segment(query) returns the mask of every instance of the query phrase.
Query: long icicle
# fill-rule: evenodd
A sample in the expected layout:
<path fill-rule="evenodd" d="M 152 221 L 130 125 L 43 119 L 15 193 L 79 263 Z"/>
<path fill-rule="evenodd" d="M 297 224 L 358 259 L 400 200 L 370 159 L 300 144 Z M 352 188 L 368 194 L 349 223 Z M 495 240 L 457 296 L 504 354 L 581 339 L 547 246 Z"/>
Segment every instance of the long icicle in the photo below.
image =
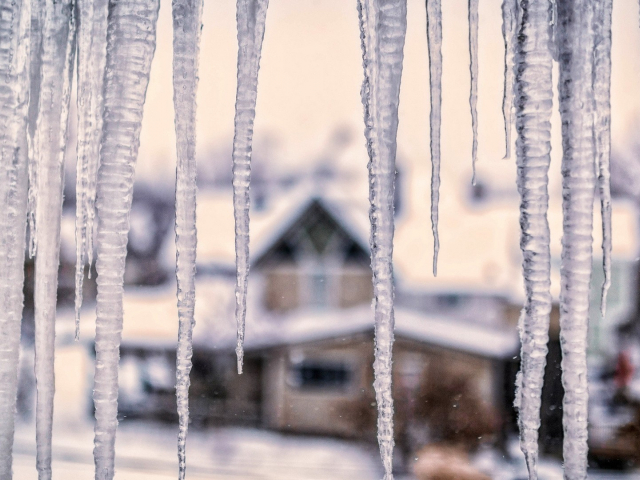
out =
<path fill-rule="evenodd" d="M 472 185 L 476 185 L 476 169 L 478 142 L 478 128 L 477 105 L 478 81 L 478 25 L 479 21 L 478 12 L 478 0 L 468 0 L 469 45 L 470 61 L 470 93 L 469 100 L 472 123 Z"/>
<path fill-rule="evenodd" d="M 102 127 L 103 89 L 104 70 L 106 58 L 106 40 L 108 0 L 77 0 L 78 20 L 77 104 L 78 128 L 76 183 L 76 228 L 75 313 L 76 330 L 75 335 L 79 339 L 80 311 L 83 299 L 83 287 L 85 264 L 90 263 L 92 258 L 93 222 L 95 207 L 95 192 L 99 159 L 99 146 Z"/>
<path fill-rule="evenodd" d="M 29 90 L 31 1 L 1 0 L 0 7 L 3 13 L 0 17 L 0 76 L 3 80 L 0 84 L 0 190 L 0 270 L 3 274 L 0 278 L 0 478 L 12 479 L 12 452 L 17 394 L 20 335 L 23 304 L 24 260 L 27 204 L 27 125 Z"/>
<path fill-rule="evenodd" d="M 35 254 L 36 238 L 35 212 L 37 192 L 37 161 L 34 142 L 38 116 L 40 91 L 42 52 L 42 42 L 45 14 L 45 0 L 31 0 L 31 9 L 30 58 L 30 82 L 28 132 L 27 140 L 28 144 L 28 205 L 27 209 L 29 236 L 28 243 L 29 257 L 33 258 Z"/>
<path fill-rule="evenodd" d="M 530 480 L 537 480 L 538 440 L 538 431 L 540 424 L 541 397 L 547 353 L 549 321 L 552 304 L 550 289 L 550 234 L 547 216 L 549 198 L 547 188 L 551 146 L 551 120 L 553 101 L 552 68 L 553 60 L 548 46 L 550 35 L 548 0 L 521 0 L 523 14 L 520 21 L 516 51 L 516 112 L 518 189 L 521 197 L 520 212 L 521 237 L 520 244 L 523 255 L 523 268 L 526 296 L 526 302 L 521 314 L 519 328 L 521 343 L 521 369 L 518 375 L 518 386 L 515 402 L 519 412 L 520 445 L 526 460 Z"/>
<path fill-rule="evenodd" d="M 558 16 L 557 34 L 559 66 L 559 98 L 562 127 L 563 156 L 562 160 L 563 224 L 561 267 L 560 324 L 560 340 L 562 351 L 562 381 L 564 389 L 563 407 L 564 449 L 564 476 L 566 480 L 581 480 L 587 477 L 587 425 L 588 403 L 587 364 L 586 356 L 589 313 L 589 298 L 592 267 L 592 245 L 593 207 L 596 179 L 594 160 L 592 67 L 594 46 L 592 25 L 594 0 L 574 0 L 570 2 L 558 2 Z"/>
<path fill-rule="evenodd" d="M 431 187 L 431 219 L 434 242 L 433 265 L 433 275 L 437 276 L 437 264 L 439 248 L 438 220 L 439 210 L 440 164 L 441 103 L 442 91 L 441 81 L 442 77 L 442 25 L 441 0 L 427 0 L 426 4 L 427 10 L 427 35 L 429 55 L 430 101 L 431 106 L 430 113 L 430 149 L 432 166 Z"/>
<path fill-rule="evenodd" d="M 36 230 L 35 238 L 38 249 L 35 264 L 35 288 L 34 292 L 35 320 L 35 374 L 37 394 L 36 411 L 36 438 L 37 448 L 36 463 L 40 480 L 51 479 L 51 452 L 54 389 L 54 364 L 55 328 L 63 189 L 64 163 L 73 67 L 75 55 L 75 30 L 74 5 L 71 0 L 58 2 L 47 2 L 42 41 L 42 57 L 39 108 L 34 146 L 38 171 L 37 175 Z"/>
<path fill-rule="evenodd" d="M 175 122 L 177 145 L 176 194 L 176 218 L 175 222 L 176 244 L 176 270 L 179 325 L 176 365 L 176 392 L 179 421 L 178 444 L 179 479 L 184 480 L 186 473 L 186 442 L 189 420 L 189 392 L 192 351 L 192 335 L 194 324 L 196 258 L 196 150 L 196 96 L 198 77 L 199 51 L 202 9 L 202 0 L 173 0 L 173 12 L 174 30 L 173 49 L 174 53 L 173 66 Z"/>
<path fill-rule="evenodd" d="M 612 0 L 602 0 L 595 3 L 594 31 L 595 35 L 594 63 L 593 76 L 594 102 L 594 130 L 595 152 L 598 169 L 598 183 L 601 202 L 602 232 L 602 246 L 604 279 L 601 295 L 601 315 L 605 317 L 607 301 L 607 294 L 611 284 L 612 221 L 610 175 L 611 128 L 611 44 Z"/>
<path fill-rule="evenodd" d="M 392 362 L 392 349 L 394 337 L 394 324 L 393 301 L 394 294 L 392 258 L 394 229 L 394 200 L 396 143 L 399 97 L 406 29 L 406 0 L 359 0 L 358 4 L 363 52 L 364 80 L 362 90 L 362 99 L 364 107 L 365 132 L 369 157 L 369 186 L 371 230 L 370 242 L 373 276 L 375 328 L 375 359 L 374 363 L 376 400 L 378 411 L 378 441 L 386 480 L 392 480 L 393 430 Z"/>
<path fill-rule="evenodd" d="M 250 200 L 249 193 L 253 129 L 257 94 L 258 75 L 262 44 L 264 35 L 268 0 L 237 0 L 238 63 L 237 87 L 234 126 L 233 157 L 233 197 L 235 228 L 236 268 L 236 303 L 235 316 L 237 324 L 237 345 L 236 349 L 238 373 L 242 373 L 243 366 L 247 287 L 250 263 L 249 254 L 249 216 Z"/>
<path fill-rule="evenodd" d="M 502 7 L 502 33 L 505 47 L 504 66 L 504 78 L 502 107 L 505 133 L 505 154 L 504 158 L 507 159 L 511 157 L 511 150 L 513 123 L 514 74 L 515 50 L 517 22 L 517 0 L 503 0 Z"/>
<path fill-rule="evenodd" d="M 123 321 L 123 281 L 135 167 L 139 146 L 142 117 L 150 70 L 156 44 L 156 28 L 159 5 L 158 0 L 130 0 L 111 3 L 108 28 L 103 127 L 98 175 L 96 208 L 98 221 L 97 230 L 97 310 L 95 346 L 96 360 L 93 397 L 95 405 L 95 438 L 94 455 L 96 480 L 111 480 L 114 474 L 115 438 L 117 422 L 118 372 L 119 351 Z"/>

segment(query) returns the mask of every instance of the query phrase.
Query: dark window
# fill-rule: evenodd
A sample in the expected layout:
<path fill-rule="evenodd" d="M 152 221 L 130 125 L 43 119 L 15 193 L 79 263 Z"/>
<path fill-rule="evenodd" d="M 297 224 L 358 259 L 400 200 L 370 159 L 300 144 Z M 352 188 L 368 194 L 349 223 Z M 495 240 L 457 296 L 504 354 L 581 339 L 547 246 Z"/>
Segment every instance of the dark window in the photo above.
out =
<path fill-rule="evenodd" d="M 292 379 L 295 386 L 302 389 L 344 389 L 349 385 L 351 378 L 351 372 L 345 364 L 313 362 L 303 362 L 293 366 Z"/>

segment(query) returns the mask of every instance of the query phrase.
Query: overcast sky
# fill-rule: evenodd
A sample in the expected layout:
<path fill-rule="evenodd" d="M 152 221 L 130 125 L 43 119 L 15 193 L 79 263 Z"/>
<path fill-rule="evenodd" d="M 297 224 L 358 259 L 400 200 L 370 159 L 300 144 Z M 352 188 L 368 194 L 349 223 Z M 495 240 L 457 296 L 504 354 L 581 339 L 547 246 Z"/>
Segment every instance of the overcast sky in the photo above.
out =
<path fill-rule="evenodd" d="M 279 165 L 311 165 L 325 155 L 328 141 L 335 136 L 336 130 L 351 132 L 352 149 L 341 161 L 344 167 L 364 176 L 366 166 L 360 97 L 362 74 L 356 0 L 270 0 L 261 66 L 255 132 L 255 166 L 269 168 L 268 160 Z M 211 151 L 230 151 L 233 127 L 236 63 L 235 1 L 231 0 L 205 1 L 200 64 L 200 83 L 198 97 L 198 154 L 200 162 L 212 161 Z M 471 126 L 468 102 L 469 75 L 467 0 L 445 0 L 443 4 L 443 45 L 444 67 L 442 146 L 443 191 L 458 192 L 461 183 L 470 179 Z M 398 162 L 414 181 L 413 187 L 422 193 L 428 186 L 430 171 L 428 144 L 428 67 L 424 0 L 409 0 L 407 37 L 400 109 Z M 479 178 L 501 178 L 506 185 L 515 185 L 513 161 L 501 161 L 504 151 L 501 112 L 503 47 L 501 33 L 500 0 L 482 0 L 480 4 L 479 139 Z M 175 159 L 171 73 L 172 39 L 170 1 L 161 2 L 158 43 L 146 103 L 137 178 L 170 180 L 174 177 Z M 633 133 L 630 129 L 640 110 L 640 48 L 638 4 L 633 0 L 614 1 L 613 40 L 613 148 L 620 148 Z M 557 127 L 554 136 L 554 159 L 561 152 Z M 557 113 L 553 123 L 560 126 Z"/>

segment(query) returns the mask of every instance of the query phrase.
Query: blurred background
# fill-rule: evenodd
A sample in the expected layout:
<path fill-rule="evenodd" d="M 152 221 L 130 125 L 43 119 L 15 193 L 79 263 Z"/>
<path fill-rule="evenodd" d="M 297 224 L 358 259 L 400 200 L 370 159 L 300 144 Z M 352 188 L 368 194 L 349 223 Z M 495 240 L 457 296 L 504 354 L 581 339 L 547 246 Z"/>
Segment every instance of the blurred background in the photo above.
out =
<path fill-rule="evenodd" d="M 253 149 L 251 271 L 244 375 L 235 374 L 234 256 L 231 167 L 237 45 L 234 1 L 204 2 L 198 105 L 198 271 L 187 478 L 372 479 L 382 476 L 375 435 L 376 405 L 372 387 L 373 331 L 366 155 L 360 95 L 362 68 L 356 3 L 342 0 L 271 0 L 263 47 Z M 469 81 L 467 1 L 443 1 L 443 97 L 439 275 L 433 278 L 430 213 L 429 100 L 425 2 L 409 0 L 398 139 L 394 265 L 396 286 L 396 333 L 394 373 L 397 478 L 526 479 L 512 404 L 520 354 L 516 326 L 523 300 L 515 158 L 506 159 L 501 109 L 504 53 L 499 0 L 485 0 L 480 4 L 479 155 L 477 185 L 471 186 L 471 122 L 468 103 Z M 161 3 L 158 42 L 147 96 L 131 218 L 126 274 L 125 314 L 120 366 L 119 427 L 116 448 L 117 479 L 158 479 L 176 476 L 175 350 L 177 330 L 173 217 L 175 158 L 171 73 L 172 27 L 170 3 Z M 592 478 L 640 478 L 640 319 L 638 289 L 640 173 L 639 16 L 637 1 L 621 0 L 614 4 L 612 66 L 612 186 L 614 193 L 613 281 L 606 318 L 599 315 L 599 291 L 602 280 L 599 209 L 596 204 L 591 320 L 589 338 L 590 390 L 590 457 Z M 95 319 L 95 272 L 85 284 L 80 343 L 73 340 L 75 173 L 75 115 L 73 111 L 68 150 L 58 298 L 54 448 L 54 478 L 93 478 L 93 342 Z M 560 119 L 555 112 L 550 190 L 553 308 L 540 433 L 541 479 L 561 478 L 562 402 L 558 309 L 561 224 Z M 33 359 L 33 263 L 27 262 L 20 385 L 14 467 L 18 479 L 36 478 Z"/>

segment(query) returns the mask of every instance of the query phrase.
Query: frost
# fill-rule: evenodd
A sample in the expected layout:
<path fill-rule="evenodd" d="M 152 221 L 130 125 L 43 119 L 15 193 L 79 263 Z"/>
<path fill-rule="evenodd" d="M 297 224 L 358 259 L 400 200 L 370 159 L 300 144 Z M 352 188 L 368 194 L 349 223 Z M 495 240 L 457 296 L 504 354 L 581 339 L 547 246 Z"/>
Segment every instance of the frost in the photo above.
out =
<path fill-rule="evenodd" d="M 108 0 L 78 0 L 78 60 L 77 64 L 78 100 L 78 133 L 76 187 L 76 253 L 75 302 L 76 340 L 79 336 L 79 324 L 83 295 L 84 266 L 88 262 L 90 270 L 93 255 L 93 223 L 95 215 L 95 199 L 100 140 L 102 128 L 103 92 L 104 69 L 106 58 L 106 43 Z"/>
<path fill-rule="evenodd" d="M 550 234 L 547 216 L 549 198 L 547 190 L 550 159 L 551 118 L 553 102 L 552 73 L 553 60 L 548 46 L 550 35 L 548 2 L 533 0 L 522 0 L 523 13 L 519 27 L 516 51 L 516 109 L 518 190 L 521 198 L 520 211 L 521 238 L 520 243 L 523 255 L 523 268 L 526 296 L 526 302 L 521 314 L 519 325 L 521 344 L 521 370 L 518 375 L 516 403 L 522 450 L 526 460 L 530 480 L 537 479 L 538 444 L 541 398 L 546 361 L 549 323 L 552 301 L 550 291 Z"/>
<path fill-rule="evenodd" d="M 433 275 L 437 276 L 437 263 L 439 248 L 438 221 L 439 207 L 440 169 L 440 142 L 441 120 L 441 96 L 442 88 L 441 84 L 442 72 L 442 25 L 441 0 L 427 0 L 427 23 L 429 58 L 430 98 L 431 102 L 430 119 L 430 142 L 432 169 L 431 186 L 431 218 L 434 241 L 433 268 Z"/>
<path fill-rule="evenodd" d="M 237 0 L 238 56 L 238 66 L 233 149 L 233 200 L 234 206 L 236 258 L 236 302 L 237 344 L 236 348 L 238 373 L 242 373 L 243 363 L 243 346 L 245 333 L 246 301 L 249 267 L 249 212 L 250 204 L 249 189 L 251 169 L 251 157 L 253 130 L 257 93 L 258 73 L 268 5 L 268 0 Z"/>
<path fill-rule="evenodd" d="M 562 122 L 563 152 L 562 164 L 563 224 L 561 271 L 560 339 L 562 350 L 562 381 L 565 393 L 563 400 L 564 454 L 565 478 L 569 480 L 585 479 L 587 475 L 587 428 L 588 394 L 586 353 L 589 312 L 589 297 L 592 263 L 592 239 L 594 194 L 596 183 L 593 134 L 594 123 L 592 78 L 594 39 L 592 27 L 594 2 L 590 0 L 577 0 L 571 3 L 558 2 L 557 46 L 560 70 L 559 79 L 559 99 Z"/>
<path fill-rule="evenodd" d="M 470 93 L 469 100 L 472 123 L 472 165 L 473 169 L 472 180 L 472 184 L 476 185 L 476 167 L 477 157 L 478 135 L 477 101 L 478 79 L 478 22 L 479 24 L 478 14 L 479 0 L 468 0 L 469 43 L 470 63 Z"/>
<path fill-rule="evenodd" d="M 114 451 L 117 422 L 118 365 L 123 316 L 123 280 L 135 166 L 138 150 L 142 117 L 151 64 L 156 44 L 156 28 L 159 4 L 158 0 L 130 0 L 111 4 L 107 40 L 106 72 L 105 76 L 103 129 L 98 176 L 96 208 L 98 217 L 97 238 L 97 276 L 96 361 L 94 382 L 95 422 L 95 441 L 94 454 L 97 480 L 112 480 L 114 473 Z"/>
<path fill-rule="evenodd" d="M 374 294 L 375 340 L 374 384 L 378 414 L 378 441 L 385 472 L 385 480 L 392 480 L 393 428 L 392 364 L 392 349 L 394 337 L 393 288 L 393 270 L 392 261 L 394 226 L 394 198 L 396 143 L 399 97 L 406 27 L 406 0 L 359 0 L 358 6 L 363 54 L 364 80 L 362 88 L 362 98 L 364 109 L 365 132 L 369 157 L 369 188 L 371 231 L 370 244 Z"/>
<path fill-rule="evenodd" d="M 37 201 L 35 207 L 35 221 L 38 229 L 32 235 L 38 248 L 35 264 L 35 372 L 37 393 L 36 412 L 37 467 L 40 479 L 51 479 L 51 451 L 54 386 L 54 359 L 55 325 L 57 295 L 63 184 L 63 167 L 69 109 L 72 70 L 75 54 L 75 25 L 73 1 L 46 2 L 44 26 L 42 32 L 42 50 L 38 115 L 34 143 L 37 189 Z"/>
<path fill-rule="evenodd" d="M 0 4 L 3 13 L 0 17 L 0 75 L 4 81 L 0 83 L 0 121 L 2 125 L 0 148 L 0 197 L 3 202 L 0 214 L 0 292 L 0 477 L 10 479 L 12 474 L 12 451 L 14 435 L 14 419 L 18 381 L 18 367 L 21 323 L 23 303 L 24 257 L 27 202 L 27 125 L 29 87 L 31 7 L 29 1 L 3 1 Z"/>
<path fill-rule="evenodd" d="M 179 479 L 184 480 L 186 472 L 186 441 L 189 419 L 189 407 L 188 398 L 191 366 L 195 300 L 196 238 L 196 159 L 195 155 L 196 135 L 196 94 L 198 78 L 199 47 L 201 26 L 202 0 L 173 0 L 174 42 L 173 72 L 175 120 L 177 147 L 176 191 L 176 270 L 179 325 L 178 342 L 176 358 L 176 390 L 179 421 L 178 445 Z"/>

